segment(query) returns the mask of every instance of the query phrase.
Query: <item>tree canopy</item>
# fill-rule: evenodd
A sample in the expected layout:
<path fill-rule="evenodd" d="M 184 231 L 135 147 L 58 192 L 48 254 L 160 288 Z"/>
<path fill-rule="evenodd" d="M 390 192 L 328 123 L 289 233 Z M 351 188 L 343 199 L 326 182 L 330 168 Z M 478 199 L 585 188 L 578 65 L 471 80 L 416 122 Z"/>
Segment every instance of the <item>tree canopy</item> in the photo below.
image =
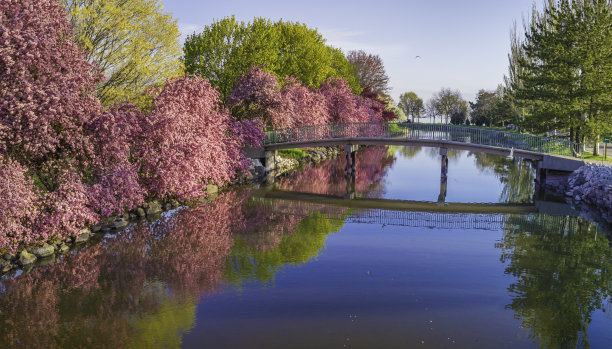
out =
<path fill-rule="evenodd" d="M 467 118 L 467 102 L 462 97 L 461 93 L 457 90 L 453 90 L 449 88 L 442 88 L 441 90 L 432 96 L 427 105 L 427 113 L 433 117 L 438 116 L 446 118 L 443 122 L 448 123 L 453 111 L 460 110 L 464 111 Z"/>
<path fill-rule="evenodd" d="M 362 50 L 358 50 L 356 51 L 350 51 L 347 56 L 347 58 L 354 68 L 355 75 L 364 93 L 373 94 L 378 94 L 378 95 L 387 93 L 390 89 L 388 85 L 389 81 L 389 78 L 386 73 L 382 59 L 377 55 L 373 54 L 369 54 Z"/>
<path fill-rule="evenodd" d="M 420 117 L 422 111 L 424 111 L 423 101 L 415 92 L 409 91 L 411 92 L 404 93 L 400 95 L 400 101 L 398 105 L 404 112 L 408 116 L 412 116 L 412 122 L 414 122 L 415 117 L 418 118 Z"/>
<path fill-rule="evenodd" d="M 514 33 L 509 57 L 510 63 L 509 75 L 507 81 L 513 96 L 524 112 L 526 126 L 540 132 L 555 129 L 569 131 L 571 139 L 580 142 L 586 137 L 597 137 L 612 130 L 612 3 L 608 0 L 560 0 L 546 2 L 541 12 L 534 10 L 530 18 L 524 26 L 525 34 L 523 38 Z"/>
<path fill-rule="evenodd" d="M 167 78 L 182 74 L 182 65 L 180 61 L 179 30 L 176 22 L 171 15 L 163 11 L 160 0 L 61 0 L 66 8 L 70 20 L 72 24 L 75 37 L 85 51 L 87 60 L 98 67 L 103 77 L 97 85 L 97 93 L 102 103 L 107 106 L 115 103 L 128 101 L 141 106 L 145 104 L 146 95 L 142 92 L 148 87 L 162 82 Z"/>
<path fill-rule="evenodd" d="M 184 46 L 184 61 L 186 71 L 207 79 L 218 88 L 223 99 L 227 98 L 240 77 L 255 66 L 263 66 L 268 71 L 282 78 L 292 76 L 311 88 L 317 88 L 329 78 L 338 77 L 347 80 L 353 92 L 360 93 L 361 89 L 354 75 L 352 67 L 340 50 L 327 45 L 325 40 L 316 29 L 312 29 L 301 23 L 287 22 L 280 20 L 276 22 L 262 18 L 257 18 L 248 23 L 238 21 L 232 16 L 207 25 L 201 33 L 195 33 L 187 37 Z"/>

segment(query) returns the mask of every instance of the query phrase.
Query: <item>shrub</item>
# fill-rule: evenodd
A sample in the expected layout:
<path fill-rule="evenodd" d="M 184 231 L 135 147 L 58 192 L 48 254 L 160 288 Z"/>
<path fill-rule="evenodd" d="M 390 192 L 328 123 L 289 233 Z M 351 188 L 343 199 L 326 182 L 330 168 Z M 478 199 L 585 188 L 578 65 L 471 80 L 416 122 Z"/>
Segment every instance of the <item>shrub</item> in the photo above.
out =
<path fill-rule="evenodd" d="M 220 106 L 219 94 L 208 81 L 198 77 L 187 77 L 172 79 L 160 90 L 153 91 L 157 94 L 152 111 L 143 124 L 143 140 L 139 155 L 144 184 L 150 195 L 161 197 L 177 197 L 181 199 L 195 198 L 202 195 L 202 189 L 206 184 L 213 183 L 219 184 L 230 180 L 236 172 L 246 166 L 246 160 L 241 153 L 241 149 L 245 142 L 255 141 L 264 137 L 256 132 L 260 123 L 255 122 L 236 124 L 230 114 Z"/>

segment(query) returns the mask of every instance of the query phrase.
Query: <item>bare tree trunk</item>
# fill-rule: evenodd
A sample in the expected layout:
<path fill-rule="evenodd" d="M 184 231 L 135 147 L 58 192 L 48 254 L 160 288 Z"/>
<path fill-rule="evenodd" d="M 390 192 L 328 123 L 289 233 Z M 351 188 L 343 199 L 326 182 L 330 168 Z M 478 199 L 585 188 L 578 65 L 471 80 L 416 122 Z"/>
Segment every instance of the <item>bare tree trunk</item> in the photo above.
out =
<path fill-rule="evenodd" d="M 600 155 L 599 150 L 599 135 L 597 135 L 594 141 L 593 155 L 596 156 Z"/>

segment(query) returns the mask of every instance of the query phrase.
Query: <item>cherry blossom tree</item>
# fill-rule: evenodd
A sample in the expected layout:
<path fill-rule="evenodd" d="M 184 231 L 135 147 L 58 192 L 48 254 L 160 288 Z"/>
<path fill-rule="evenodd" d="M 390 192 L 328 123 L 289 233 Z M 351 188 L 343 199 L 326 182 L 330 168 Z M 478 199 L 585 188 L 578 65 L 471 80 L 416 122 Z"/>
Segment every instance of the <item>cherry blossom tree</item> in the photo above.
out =
<path fill-rule="evenodd" d="M 308 87 L 303 85 L 299 80 L 290 77 L 285 79 L 284 86 L 281 90 L 281 100 L 284 111 L 291 120 L 291 127 L 296 127 L 325 124 L 329 123 L 329 114 L 327 110 L 326 99 L 321 93 Z"/>
<path fill-rule="evenodd" d="M 154 91 L 157 95 L 151 112 L 145 119 L 142 126 L 143 140 L 139 154 L 144 185 L 149 190 L 149 194 L 159 197 L 177 197 L 183 199 L 194 198 L 203 195 L 202 188 L 209 183 L 219 184 L 231 180 L 237 170 L 245 168 L 246 160 L 240 151 L 245 141 L 253 141 L 257 139 L 257 123 L 246 123 L 240 127 L 240 137 L 234 137 L 236 124 L 230 114 L 220 106 L 219 94 L 208 81 L 196 76 L 192 77 L 187 76 L 169 81 L 162 89 Z"/>
<path fill-rule="evenodd" d="M 141 113 L 135 106 L 128 104 L 121 106 L 116 106 L 95 117 L 88 125 L 94 143 L 96 157 L 94 163 L 94 172 L 89 195 L 92 208 L 102 216 L 106 217 L 133 209 L 143 203 L 146 192 L 139 183 L 138 168 L 135 163 L 137 159 L 135 153 L 138 149 L 143 137 L 141 125 L 146 116 Z"/>
<path fill-rule="evenodd" d="M 91 117 L 100 111 L 101 106 L 94 93 L 97 75 L 92 74 L 93 69 L 72 39 L 72 31 L 64 10 L 57 0 L 5 0 L 0 3 L 0 88 L 0 151 L 34 171 L 40 182 L 48 190 L 57 189 L 57 169 L 72 166 L 85 167 L 92 154 L 92 147 L 83 127 Z"/>
<path fill-rule="evenodd" d="M 335 123 L 366 122 L 371 120 L 370 112 L 361 97 L 354 95 L 345 80 L 338 78 L 333 78 L 321 85 L 319 92 L 326 98 L 327 107 L 330 118 L 330 122 Z"/>
<path fill-rule="evenodd" d="M 37 203 L 39 198 L 34 191 L 34 187 L 32 181 L 26 177 L 26 168 L 15 161 L 0 158 L 0 199 L 0 241 L 0 249 L 7 248 L 14 251 L 20 242 L 27 242 L 31 241 L 31 237 L 30 233 L 32 228 L 33 218 L 37 213 Z"/>
<path fill-rule="evenodd" d="M 236 86 L 232 91 L 228 99 L 228 104 L 232 109 L 233 114 L 237 119 L 260 120 L 263 124 L 272 126 L 274 128 L 283 128 L 291 126 L 291 119 L 289 114 L 284 112 L 280 90 L 280 86 L 275 75 L 266 71 L 261 67 L 251 67 L 248 72 L 238 79 Z"/>

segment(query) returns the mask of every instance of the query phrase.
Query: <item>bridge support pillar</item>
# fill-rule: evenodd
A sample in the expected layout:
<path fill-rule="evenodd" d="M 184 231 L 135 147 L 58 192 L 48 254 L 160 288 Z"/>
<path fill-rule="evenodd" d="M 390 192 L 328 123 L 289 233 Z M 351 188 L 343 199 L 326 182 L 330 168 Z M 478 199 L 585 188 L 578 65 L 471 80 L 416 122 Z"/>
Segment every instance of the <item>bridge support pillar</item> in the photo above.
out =
<path fill-rule="evenodd" d="M 346 158 L 347 162 L 345 168 L 348 180 L 350 176 L 355 176 L 356 164 L 356 151 L 358 147 L 355 145 L 345 145 Z"/>
<path fill-rule="evenodd" d="M 442 178 L 446 179 L 448 174 L 448 163 L 447 152 L 447 148 L 440 148 L 441 162 L 441 178 Z"/>
<path fill-rule="evenodd" d="M 273 184 L 275 180 L 275 176 L 276 162 L 277 151 L 266 151 L 265 153 L 264 164 L 263 164 L 265 168 L 265 182 L 268 184 Z"/>
<path fill-rule="evenodd" d="M 264 164 L 266 172 L 269 172 L 275 169 L 276 161 L 277 151 L 266 151 L 265 153 Z"/>
<path fill-rule="evenodd" d="M 353 171 L 352 175 L 348 174 L 347 173 L 346 180 L 347 180 L 346 185 L 346 193 L 344 199 L 350 200 L 356 198 L 355 181 L 355 176 Z"/>
<path fill-rule="evenodd" d="M 440 186 L 440 192 L 438 198 L 438 202 L 442 203 L 445 202 L 447 191 L 447 177 L 441 177 Z"/>
<path fill-rule="evenodd" d="M 542 161 L 539 161 L 536 168 L 536 176 L 535 180 L 537 184 L 542 185 L 544 185 L 546 182 L 547 173 L 547 169 L 542 166 Z"/>

